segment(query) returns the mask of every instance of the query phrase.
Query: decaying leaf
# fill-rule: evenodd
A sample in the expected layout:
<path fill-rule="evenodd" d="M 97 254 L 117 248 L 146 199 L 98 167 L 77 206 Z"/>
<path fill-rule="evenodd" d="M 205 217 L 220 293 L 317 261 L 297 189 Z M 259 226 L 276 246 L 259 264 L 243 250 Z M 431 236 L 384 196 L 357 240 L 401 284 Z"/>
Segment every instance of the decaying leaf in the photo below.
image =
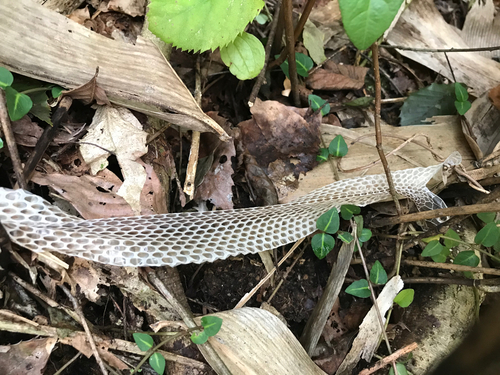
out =
<path fill-rule="evenodd" d="M 51 353 L 57 341 L 56 338 L 48 337 L 50 338 L 34 339 L 27 341 L 22 341 L 18 344 L 0 347 L 0 368 L 2 373 L 10 375 L 24 375 L 28 374 L 33 375 L 42 375 L 46 366 Z"/>
<path fill-rule="evenodd" d="M 147 152 L 146 139 L 148 134 L 142 130 L 142 126 L 135 116 L 126 108 L 109 106 L 102 106 L 97 109 L 87 135 L 83 138 L 80 150 L 84 159 L 91 168 L 91 173 L 95 174 L 106 167 L 108 163 L 107 159 L 110 152 L 114 153 L 120 165 L 124 179 L 123 183 L 117 193 L 125 199 L 136 213 L 141 212 L 140 201 L 140 195 L 146 180 L 146 173 L 142 165 L 137 162 L 138 158 Z"/>
<path fill-rule="evenodd" d="M 116 11 L 127 14 L 133 17 L 144 16 L 146 7 L 146 0 L 111 0 L 108 4 L 108 9 Z"/>
<path fill-rule="evenodd" d="M 320 64 L 327 59 L 324 52 L 324 33 L 315 26 L 314 23 L 307 19 L 303 32 L 303 42 L 308 51 L 310 56 L 316 64 Z"/>
<path fill-rule="evenodd" d="M 310 75 L 306 81 L 307 87 L 317 90 L 332 90 L 355 89 L 359 89 L 363 87 L 365 78 L 368 68 L 356 66 L 344 65 L 336 64 L 329 60 L 325 65 L 325 69 L 319 69 Z"/>
<path fill-rule="evenodd" d="M 39 126 L 36 122 L 33 122 L 27 115 L 17 121 L 12 121 L 12 129 L 14 133 L 17 144 L 28 147 L 35 147 L 35 146 L 43 132 L 43 128 Z M 61 144 L 66 143 L 72 139 L 72 135 L 65 132 L 60 132 L 53 140 L 52 144 Z"/>
<path fill-rule="evenodd" d="M 245 175 L 247 181 L 251 186 L 253 198 L 257 206 L 265 206 L 278 204 L 278 198 L 275 186 L 269 177 L 265 173 L 262 167 L 258 164 L 253 156 L 246 154 L 244 155 Z"/>

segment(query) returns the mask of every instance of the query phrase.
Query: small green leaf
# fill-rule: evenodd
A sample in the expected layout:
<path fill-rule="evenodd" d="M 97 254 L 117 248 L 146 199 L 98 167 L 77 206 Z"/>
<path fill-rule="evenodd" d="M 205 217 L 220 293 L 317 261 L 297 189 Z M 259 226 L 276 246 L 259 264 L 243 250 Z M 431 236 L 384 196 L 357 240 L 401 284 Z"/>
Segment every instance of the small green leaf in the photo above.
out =
<path fill-rule="evenodd" d="M 357 228 L 357 232 L 358 234 L 362 231 L 364 223 L 363 220 L 363 216 L 359 215 L 355 215 L 354 217 L 354 221 L 356 224 Z"/>
<path fill-rule="evenodd" d="M 4 148 L 3 147 L 3 141 L 0 137 L 0 149 Z"/>
<path fill-rule="evenodd" d="M 166 363 L 165 359 L 162 355 L 157 352 L 154 352 L 149 359 L 149 363 L 152 368 L 160 375 L 163 375 L 165 370 Z"/>
<path fill-rule="evenodd" d="M 218 333 L 222 325 L 223 319 L 220 318 L 215 316 L 205 316 L 201 318 L 201 324 L 204 328 L 205 333 L 206 333 L 208 337 L 214 336 Z"/>
<path fill-rule="evenodd" d="M 459 83 L 455 83 L 455 90 L 456 100 L 460 102 L 464 102 L 468 100 L 469 95 L 467 90 L 463 85 Z"/>
<path fill-rule="evenodd" d="M 323 259 L 333 248 L 335 244 L 335 240 L 331 235 L 324 233 L 321 233 L 314 235 L 311 241 L 311 245 L 315 254 L 319 259 Z"/>
<path fill-rule="evenodd" d="M 370 271 L 370 278 L 371 282 L 378 285 L 382 285 L 386 283 L 387 281 L 387 274 L 383 267 L 381 263 L 377 260 L 372 267 Z"/>
<path fill-rule="evenodd" d="M 328 211 L 320 216 L 317 220 L 316 227 L 320 230 L 330 234 L 334 234 L 338 231 L 340 223 L 340 219 L 336 208 L 333 208 Z"/>
<path fill-rule="evenodd" d="M 316 160 L 321 163 L 328 160 L 329 154 L 329 150 L 326 148 L 320 148 L 320 152 L 319 153 L 316 157 Z"/>
<path fill-rule="evenodd" d="M 63 88 L 59 86 L 54 86 L 56 87 L 52 87 L 51 92 L 52 97 L 54 98 L 58 98 L 62 93 L 63 90 L 64 92 L 64 88 Z"/>
<path fill-rule="evenodd" d="M 226 46 L 220 48 L 220 55 L 222 60 L 229 68 L 232 74 L 241 80 L 245 80 L 255 78 L 263 68 L 265 59 L 265 51 L 263 45 L 256 37 L 248 33 L 244 32 L 239 35 L 231 42 Z"/>
<path fill-rule="evenodd" d="M 396 367 L 398 374 L 399 375 L 406 375 L 408 374 L 404 364 L 398 362 L 396 363 Z M 389 371 L 389 375 L 395 375 L 393 367 L 391 366 Z"/>
<path fill-rule="evenodd" d="M 479 258 L 475 255 L 474 251 L 462 251 L 454 258 L 453 263 L 455 264 L 468 266 L 472 267 L 476 267 L 479 263 Z"/>
<path fill-rule="evenodd" d="M 413 301 L 414 297 L 414 290 L 412 289 L 405 289 L 398 293 L 394 300 L 394 303 L 397 303 L 400 307 L 405 308 L 409 306 Z"/>
<path fill-rule="evenodd" d="M 361 212 L 361 208 L 357 206 L 353 205 L 342 205 L 341 208 L 341 217 L 345 220 L 350 220 L 353 216 L 358 214 Z"/>
<path fill-rule="evenodd" d="M 313 68 L 314 63 L 312 59 L 304 54 L 296 52 L 295 55 L 297 70 L 297 74 L 303 77 L 308 77 L 308 71 Z M 289 75 L 288 58 L 285 62 L 280 65 L 281 68 L 287 77 L 289 78 Z M 277 55 L 276 58 L 278 57 Z"/>
<path fill-rule="evenodd" d="M 429 242 L 424 249 L 421 255 L 425 257 L 435 256 L 439 254 L 443 251 L 444 247 L 445 246 L 441 245 L 439 241 L 435 240 L 434 240 L 430 242 Z"/>
<path fill-rule="evenodd" d="M 5 88 L 11 86 L 13 82 L 13 78 L 14 79 L 12 74 L 9 70 L 5 68 L 0 66 L 0 88 Z"/>
<path fill-rule="evenodd" d="M 432 260 L 437 263 L 442 263 L 446 262 L 447 259 L 450 254 L 450 248 L 444 247 L 442 252 L 441 253 L 437 255 L 431 256 Z"/>
<path fill-rule="evenodd" d="M 500 238 L 493 246 L 494 251 L 496 252 L 500 252 Z M 1 138 L 0 141 L 0 150 L 3 145 L 1 141 Z"/>
<path fill-rule="evenodd" d="M 444 244 L 445 248 L 450 249 L 453 247 L 458 246 L 461 240 L 461 239 L 457 232 L 452 229 L 448 229 L 446 233 L 445 232 L 445 237 L 447 237 L 455 239 L 456 240 L 444 239 Z"/>
<path fill-rule="evenodd" d="M 204 344 L 208 339 L 210 337 L 204 332 L 206 331 L 202 331 L 199 333 L 193 332 L 193 333 L 190 338 L 192 342 L 198 345 Z"/>
<path fill-rule="evenodd" d="M 20 119 L 28 113 L 32 107 L 33 103 L 29 96 L 20 93 L 11 87 L 6 87 L 5 89 L 7 105 L 8 110 L 11 121 L 16 121 Z"/>
<path fill-rule="evenodd" d="M 476 244 L 480 244 L 486 247 L 492 246 L 499 240 L 500 236 L 500 231 L 495 222 L 490 222 L 477 233 L 474 240 Z"/>
<path fill-rule="evenodd" d="M 496 212 L 481 212 L 483 213 L 478 213 L 476 216 L 485 223 L 487 224 L 493 222 L 495 222 L 494 221 L 496 217 Z"/>
<path fill-rule="evenodd" d="M 366 242 L 372 237 L 372 233 L 370 229 L 363 228 L 360 233 L 358 237 L 358 238 L 361 243 Z"/>
<path fill-rule="evenodd" d="M 338 135 L 330 142 L 329 149 L 330 154 L 335 157 L 341 157 L 345 156 L 348 152 L 348 147 L 344 139 L 341 135 Z"/>
<path fill-rule="evenodd" d="M 367 298 L 371 295 L 367 280 L 363 279 L 354 282 L 346 288 L 346 293 L 353 295 L 360 298 Z"/>
<path fill-rule="evenodd" d="M 351 243 L 354 239 L 354 238 L 350 233 L 342 231 L 341 231 L 337 233 L 338 238 L 342 241 L 347 244 Z"/>
<path fill-rule="evenodd" d="M 457 111 L 460 115 L 464 115 L 471 107 L 471 103 L 468 101 L 461 102 L 459 101 L 455 101 L 454 103 Z"/>
<path fill-rule="evenodd" d="M 154 342 L 152 337 L 150 335 L 142 333 L 134 333 L 133 336 L 135 342 L 138 346 L 141 351 L 146 351 L 150 349 L 154 346 Z"/>
<path fill-rule="evenodd" d="M 311 93 L 308 97 L 308 101 L 309 105 L 313 111 L 316 111 L 323 106 L 322 110 L 321 108 L 321 113 L 323 116 L 327 115 L 330 111 L 330 106 L 325 100 L 318 96 Z"/>
<path fill-rule="evenodd" d="M 266 14 L 262 13 L 261 13 L 257 15 L 254 20 L 261 25 L 264 25 L 269 19 L 269 18 Z"/>
<path fill-rule="evenodd" d="M 359 107 L 364 107 L 368 106 L 373 102 L 375 98 L 373 97 L 360 97 L 348 102 L 344 103 L 346 106 Z"/>

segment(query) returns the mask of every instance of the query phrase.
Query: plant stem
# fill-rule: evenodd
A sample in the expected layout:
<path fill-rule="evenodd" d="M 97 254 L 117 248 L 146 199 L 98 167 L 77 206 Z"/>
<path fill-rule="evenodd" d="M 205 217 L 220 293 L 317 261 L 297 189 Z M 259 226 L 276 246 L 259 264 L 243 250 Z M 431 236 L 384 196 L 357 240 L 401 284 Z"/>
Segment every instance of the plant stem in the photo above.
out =
<path fill-rule="evenodd" d="M 299 108 L 300 104 L 298 86 L 298 81 L 296 65 L 295 54 L 295 43 L 293 25 L 293 9 L 292 0 L 283 0 L 283 12 L 284 16 L 286 44 L 286 48 L 288 55 L 289 76 L 291 83 L 291 88 L 294 105 Z"/>

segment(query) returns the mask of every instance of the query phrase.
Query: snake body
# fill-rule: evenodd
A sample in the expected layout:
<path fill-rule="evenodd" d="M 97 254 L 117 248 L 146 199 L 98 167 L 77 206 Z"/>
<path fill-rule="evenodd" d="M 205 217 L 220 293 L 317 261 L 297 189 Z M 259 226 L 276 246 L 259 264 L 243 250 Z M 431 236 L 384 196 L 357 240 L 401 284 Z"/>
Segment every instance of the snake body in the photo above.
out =
<path fill-rule="evenodd" d="M 386 175 L 380 174 L 341 180 L 314 191 L 290 203 L 272 206 L 220 211 L 180 213 L 86 220 L 70 215 L 38 196 L 23 190 L 0 189 L 0 221 L 14 242 L 35 252 L 52 251 L 117 266 L 155 266 L 168 265 L 173 267 L 182 264 L 209 262 L 227 257 L 264 251 L 299 240 L 315 231 L 317 218 L 327 210 L 347 204 L 363 206 L 390 198 Z M 460 153 L 453 153 L 444 163 L 424 168 L 405 169 L 392 173 L 396 192 L 402 196 L 413 200 L 419 210 L 446 208 L 445 203 L 425 186 L 444 166 L 458 165 L 461 160 Z"/>

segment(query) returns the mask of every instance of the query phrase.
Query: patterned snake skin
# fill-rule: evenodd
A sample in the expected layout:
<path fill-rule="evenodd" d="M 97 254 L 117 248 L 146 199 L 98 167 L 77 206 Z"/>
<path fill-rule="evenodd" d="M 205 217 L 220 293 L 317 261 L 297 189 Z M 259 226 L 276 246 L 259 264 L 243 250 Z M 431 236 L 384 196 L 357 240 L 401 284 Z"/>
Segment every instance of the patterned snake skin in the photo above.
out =
<path fill-rule="evenodd" d="M 173 267 L 180 264 L 199 263 L 267 250 L 296 241 L 316 231 L 315 222 L 320 215 L 332 208 L 347 204 L 363 206 L 390 198 L 386 176 L 381 174 L 342 180 L 316 190 L 290 203 L 280 205 L 221 211 L 178 213 L 143 216 L 86 220 L 67 214 L 40 197 L 25 191 L 0 188 L 0 221 L 14 242 L 35 252 L 52 251 L 117 266 L 155 266 L 168 265 Z M 454 152 L 444 163 L 429 167 L 402 170 L 392 173 L 397 193 L 414 201 L 420 211 L 447 207 L 443 201 L 425 187 L 429 180 L 443 168 L 459 164 L 461 160 L 460 153 Z"/>

